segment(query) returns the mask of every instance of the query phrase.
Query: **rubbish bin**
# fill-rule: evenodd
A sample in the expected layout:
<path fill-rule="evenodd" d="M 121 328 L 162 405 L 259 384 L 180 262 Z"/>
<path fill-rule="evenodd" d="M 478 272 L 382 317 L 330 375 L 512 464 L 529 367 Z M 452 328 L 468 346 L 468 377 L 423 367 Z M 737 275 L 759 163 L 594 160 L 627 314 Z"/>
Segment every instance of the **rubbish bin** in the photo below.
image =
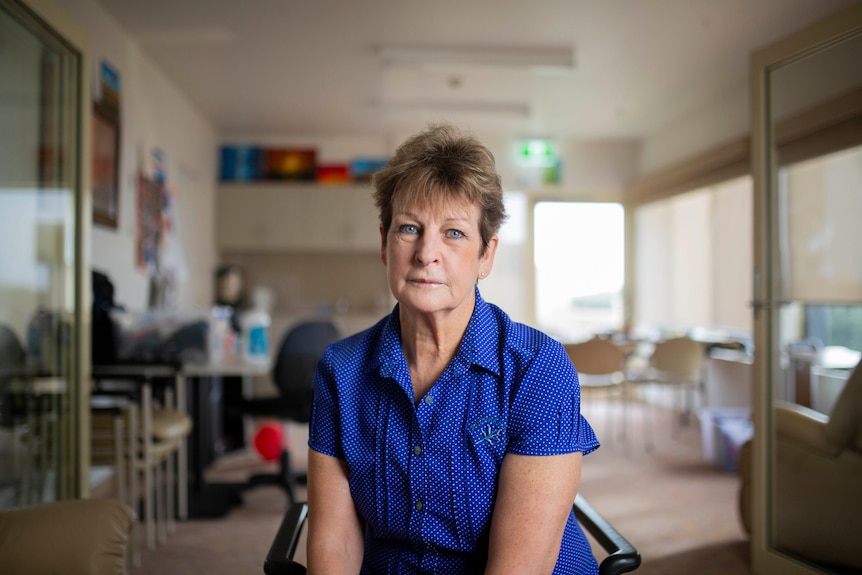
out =
<path fill-rule="evenodd" d="M 736 471 L 738 467 L 738 456 L 741 445 L 753 435 L 753 424 L 751 420 L 751 408 L 745 407 L 714 407 L 700 409 L 698 414 L 701 426 L 703 452 L 705 460 L 723 468 L 728 471 Z"/>

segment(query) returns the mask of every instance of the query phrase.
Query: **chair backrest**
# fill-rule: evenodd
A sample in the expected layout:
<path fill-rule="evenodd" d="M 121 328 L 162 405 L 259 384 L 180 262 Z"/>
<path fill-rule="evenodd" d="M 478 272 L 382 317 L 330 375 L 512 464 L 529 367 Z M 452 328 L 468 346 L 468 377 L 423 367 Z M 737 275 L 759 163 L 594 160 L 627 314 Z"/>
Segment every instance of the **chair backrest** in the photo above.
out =
<path fill-rule="evenodd" d="M 11 368 L 16 368 L 23 367 L 26 363 L 26 352 L 11 327 L 4 324 L 0 324 L 0 367 Z"/>
<path fill-rule="evenodd" d="M 862 452 L 862 360 L 852 371 L 835 403 L 825 429 L 825 434 L 828 440 L 836 445 L 851 446 L 857 451 Z"/>
<path fill-rule="evenodd" d="M 92 270 L 92 289 L 93 297 L 91 313 L 91 362 L 96 365 L 105 365 L 117 363 L 117 337 L 110 313 L 116 306 L 114 298 L 114 285 L 106 274 Z"/>
<path fill-rule="evenodd" d="M 625 353 L 611 341 L 595 337 L 585 342 L 564 344 L 564 348 L 579 374 L 590 375 L 605 375 L 623 371 L 625 366 Z"/>
<path fill-rule="evenodd" d="M 293 412 L 299 416 L 290 418 L 306 421 L 311 409 L 313 380 L 317 364 L 329 344 L 341 338 L 339 328 L 333 322 L 326 320 L 314 320 L 297 324 L 289 330 L 282 340 L 276 358 L 273 370 L 273 380 L 281 396 L 291 404 Z"/>
<path fill-rule="evenodd" d="M 5 395 L 8 391 L 7 384 L 7 380 L 12 379 L 11 375 L 18 368 L 23 368 L 26 364 L 26 352 L 12 329 L 8 326 L 4 324 L 0 324 L 0 425 L 11 419 L 12 406 L 10 401 L 5 401 Z"/>
<path fill-rule="evenodd" d="M 650 359 L 651 366 L 660 371 L 678 375 L 690 375 L 698 373 L 703 364 L 705 355 L 704 345 L 686 336 L 668 339 L 655 344 L 655 349 Z"/>

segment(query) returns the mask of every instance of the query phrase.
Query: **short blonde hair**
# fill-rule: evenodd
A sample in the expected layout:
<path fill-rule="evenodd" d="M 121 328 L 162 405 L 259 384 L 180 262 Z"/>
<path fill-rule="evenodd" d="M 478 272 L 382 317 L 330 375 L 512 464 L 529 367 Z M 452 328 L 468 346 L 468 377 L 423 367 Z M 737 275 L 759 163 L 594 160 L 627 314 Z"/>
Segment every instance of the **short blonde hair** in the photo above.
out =
<path fill-rule="evenodd" d="M 396 202 L 413 203 L 432 203 L 442 200 L 462 200 L 478 206 L 480 210 L 479 226 L 484 250 L 493 236 L 497 234 L 506 216 L 503 200 L 501 178 L 497 172 L 493 154 L 472 135 L 464 135 L 456 127 L 446 124 L 435 124 L 409 138 L 397 148 L 394 155 L 381 170 L 373 176 L 374 197 L 383 231 L 384 243 L 393 219 L 393 207 Z"/>

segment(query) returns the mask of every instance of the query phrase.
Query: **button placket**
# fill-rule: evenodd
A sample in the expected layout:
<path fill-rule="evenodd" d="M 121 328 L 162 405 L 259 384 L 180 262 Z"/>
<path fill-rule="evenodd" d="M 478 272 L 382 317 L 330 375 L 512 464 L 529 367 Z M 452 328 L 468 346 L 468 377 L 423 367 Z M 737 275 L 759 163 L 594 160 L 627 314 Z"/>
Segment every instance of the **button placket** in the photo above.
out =
<path fill-rule="evenodd" d="M 428 413 L 423 413 L 424 409 L 420 409 L 415 412 L 414 426 L 407 449 L 412 453 L 411 461 L 409 465 L 410 472 L 410 497 L 412 501 L 408 504 L 412 509 L 409 520 L 409 532 L 411 541 L 421 542 L 425 518 L 425 506 L 428 495 L 428 463 L 425 454 L 425 438 L 423 432 L 428 422 Z M 423 402 L 419 405 L 424 407 Z"/>

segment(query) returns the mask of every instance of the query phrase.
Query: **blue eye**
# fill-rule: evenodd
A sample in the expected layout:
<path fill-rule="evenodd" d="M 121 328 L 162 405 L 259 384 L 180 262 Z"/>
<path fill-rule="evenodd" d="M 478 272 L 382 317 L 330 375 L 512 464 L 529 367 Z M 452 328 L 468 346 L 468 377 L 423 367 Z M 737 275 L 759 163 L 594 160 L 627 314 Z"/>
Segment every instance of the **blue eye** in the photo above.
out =
<path fill-rule="evenodd" d="M 414 234 L 418 233 L 418 227 L 414 225 L 410 224 L 406 224 L 399 227 L 399 232 L 406 234 Z"/>
<path fill-rule="evenodd" d="M 448 238 L 455 239 L 459 239 L 464 237 L 464 234 L 459 230 L 455 229 L 451 229 L 446 232 L 446 237 Z"/>

